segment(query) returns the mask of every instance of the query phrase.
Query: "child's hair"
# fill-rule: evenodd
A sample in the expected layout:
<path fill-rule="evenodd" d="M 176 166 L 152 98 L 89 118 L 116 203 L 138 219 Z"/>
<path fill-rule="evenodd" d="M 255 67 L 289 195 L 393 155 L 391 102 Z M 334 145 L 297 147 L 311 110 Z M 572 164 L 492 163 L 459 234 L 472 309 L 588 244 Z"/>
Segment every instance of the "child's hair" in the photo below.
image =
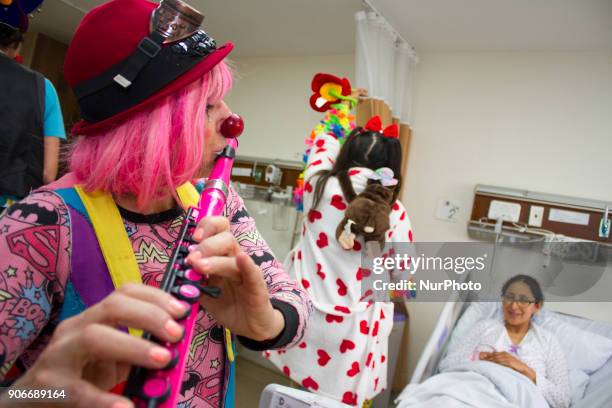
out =
<path fill-rule="evenodd" d="M 516 275 L 505 282 L 502 288 L 501 294 L 504 295 L 510 286 L 514 283 L 518 282 L 522 282 L 526 284 L 529 288 L 537 304 L 542 305 L 544 301 L 544 296 L 540 285 L 538 281 L 534 278 L 530 276 L 526 275 Z"/>
<path fill-rule="evenodd" d="M 364 167 L 374 170 L 384 167 L 390 168 L 398 182 L 392 189 L 394 194 L 391 203 L 395 202 L 401 188 L 401 167 L 402 155 L 400 141 L 396 138 L 385 137 L 381 133 L 365 130 L 360 127 L 356 127 L 347 138 L 339 153 L 335 163 L 332 169 L 319 171 L 313 176 L 319 176 L 314 191 L 312 208 L 316 209 L 321 200 L 326 184 L 330 177 L 334 176 L 338 178 L 341 187 L 349 203 L 355 197 L 348 173 L 349 169 L 353 167 Z"/>
<path fill-rule="evenodd" d="M 152 108 L 138 114 L 111 130 L 99 135 L 79 137 L 71 150 L 69 161 L 70 169 L 87 191 L 101 190 L 116 195 L 130 194 L 136 197 L 138 208 L 143 208 L 147 202 L 170 192 L 174 195 L 176 187 L 198 176 L 203 166 L 205 130 L 205 125 L 207 118 L 207 105 L 211 105 L 221 100 L 232 86 L 232 72 L 225 63 L 221 62 L 201 78 L 179 91 L 163 99 Z"/>

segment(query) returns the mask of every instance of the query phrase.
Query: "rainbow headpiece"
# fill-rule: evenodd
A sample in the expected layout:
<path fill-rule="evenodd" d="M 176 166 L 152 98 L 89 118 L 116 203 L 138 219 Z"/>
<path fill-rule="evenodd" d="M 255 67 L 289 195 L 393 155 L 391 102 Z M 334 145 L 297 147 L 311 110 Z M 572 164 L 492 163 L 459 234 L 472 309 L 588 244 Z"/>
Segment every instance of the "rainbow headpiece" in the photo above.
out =
<path fill-rule="evenodd" d="M 352 89 L 349 80 L 345 78 L 341 79 L 335 76 L 324 73 L 318 73 L 312 78 L 311 87 L 313 94 L 310 98 L 310 105 L 316 111 L 321 112 L 325 112 L 325 116 L 316 126 L 305 140 L 306 148 L 302 158 L 305 169 L 312 148 L 317 135 L 322 134 L 330 134 L 342 143 L 355 127 L 355 117 L 351 112 L 351 108 L 358 101 L 350 96 Z M 294 198 L 298 211 L 303 211 L 303 202 L 304 172 L 302 172 L 297 181 L 297 186 L 294 193 Z M 343 103 L 345 101 L 349 101 L 350 105 Z"/>

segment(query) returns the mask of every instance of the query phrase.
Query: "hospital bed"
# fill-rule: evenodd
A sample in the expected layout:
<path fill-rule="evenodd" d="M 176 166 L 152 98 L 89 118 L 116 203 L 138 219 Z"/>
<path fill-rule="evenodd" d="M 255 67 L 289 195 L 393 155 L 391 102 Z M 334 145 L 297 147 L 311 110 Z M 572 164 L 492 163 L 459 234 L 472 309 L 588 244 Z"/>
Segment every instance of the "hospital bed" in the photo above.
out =
<path fill-rule="evenodd" d="M 612 407 L 612 323 L 600 322 L 568 314 L 551 311 L 545 307 L 536 318 L 538 323 L 548 330 L 556 334 L 566 357 L 570 371 L 570 381 L 573 395 L 571 407 L 582 408 Z M 464 302 L 456 298 L 445 304 L 435 327 L 417 364 L 409 385 L 401 392 L 396 401 L 399 407 L 409 407 L 409 404 L 402 404 L 420 384 L 438 373 L 440 362 L 449 351 L 454 349 L 461 340 L 478 321 L 489 318 L 502 318 L 500 302 Z"/>

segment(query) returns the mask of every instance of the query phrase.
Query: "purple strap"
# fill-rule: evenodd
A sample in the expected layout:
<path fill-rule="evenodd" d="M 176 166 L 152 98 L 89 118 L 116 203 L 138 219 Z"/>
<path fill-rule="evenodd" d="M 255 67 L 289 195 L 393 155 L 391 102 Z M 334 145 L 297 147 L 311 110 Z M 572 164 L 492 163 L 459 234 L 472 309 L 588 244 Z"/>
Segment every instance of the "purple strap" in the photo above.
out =
<path fill-rule="evenodd" d="M 71 219 L 72 248 L 71 263 L 72 261 L 70 279 L 73 285 L 86 307 L 90 307 L 109 295 L 115 289 L 111 278 L 96 238 L 93 228 L 83 215 L 68 205 Z"/>

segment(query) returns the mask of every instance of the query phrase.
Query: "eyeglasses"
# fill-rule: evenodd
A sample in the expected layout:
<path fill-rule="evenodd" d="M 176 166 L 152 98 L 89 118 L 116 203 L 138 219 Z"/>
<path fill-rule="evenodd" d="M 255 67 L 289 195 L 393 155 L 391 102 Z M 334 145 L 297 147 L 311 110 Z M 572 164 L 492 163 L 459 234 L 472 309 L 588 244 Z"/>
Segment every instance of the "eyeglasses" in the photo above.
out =
<path fill-rule="evenodd" d="M 521 307 L 526 307 L 530 305 L 531 304 L 538 303 L 534 300 L 531 300 L 524 296 L 520 296 L 516 297 L 515 295 L 506 293 L 506 294 L 502 295 L 502 302 L 505 304 L 509 305 L 515 302 Z"/>

